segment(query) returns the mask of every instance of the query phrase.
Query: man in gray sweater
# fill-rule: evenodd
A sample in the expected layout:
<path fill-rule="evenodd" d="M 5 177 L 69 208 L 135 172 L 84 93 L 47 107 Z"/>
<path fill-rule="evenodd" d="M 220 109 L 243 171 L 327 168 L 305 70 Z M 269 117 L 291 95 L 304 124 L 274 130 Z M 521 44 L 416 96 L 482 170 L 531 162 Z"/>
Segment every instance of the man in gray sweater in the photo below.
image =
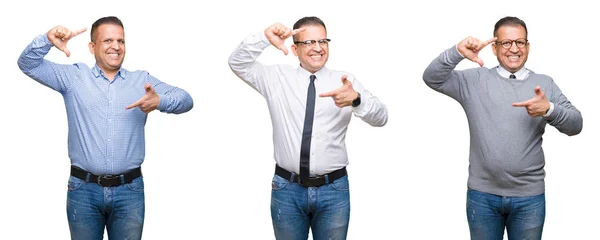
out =
<path fill-rule="evenodd" d="M 524 67 L 529 51 L 530 44 L 527 39 L 527 29 L 525 23 L 516 17 L 505 17 L 496 22 L 494 30 L 494 38 L 484 42 L 472 37 L 468 37 L 445 51 L 428 66 L 423 75 L 424 82 L 433 89 L 457 100 L 465 110 L 468 119 L 471 140 L 470 145 L 468 190 L 467 197 L 467 216 L 470 229 L 471 239 L 502 239 L 506 227 L 509 239 L 541 239 L 545 215 L 544 178 L 544 156 L 542 148 L 542 136 L 547 123 L 555 127 L 561 132 L 570 136 L 578 134 L 582 128 L 582 115 L 562 93 L 551 77 L 536 73 Z M 483 67 L 483 62 L 478 56 L 479 51 L 491 43 L 500 66 L 489 69 Z M 482 67 L 459 71 L 453 69 L 465 58 L 477 63 Z"/>

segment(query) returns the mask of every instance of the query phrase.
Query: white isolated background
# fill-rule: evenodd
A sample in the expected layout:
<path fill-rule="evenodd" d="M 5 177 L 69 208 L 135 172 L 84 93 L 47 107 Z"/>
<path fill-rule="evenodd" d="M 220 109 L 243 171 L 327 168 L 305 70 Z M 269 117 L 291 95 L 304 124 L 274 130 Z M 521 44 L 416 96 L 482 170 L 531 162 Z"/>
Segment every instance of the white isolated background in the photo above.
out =
<path fill-rule="evenodd" d="M 349 172 L 352 208 L 348 239 L 469 239 L 465 210 L 469 139 L 469 132 L 464 112 L 457 102 L 428 88 L 422 81 L 422 73 L 431 60 L 469 35 L 485 40 L 491 38 L 494 22 L 505 16 L 518 16 L 528 24 L 531 49 L 526 67 L 552 77 L 571 102 L 583 113 L 584 127 L 581 134 L 570 138 L 548 125 L 543 145 L 546 156 L 546 185 L 547 213 L 543 239 L 598 239 L 599 210 L 597 145 L 599 104 L 598 95 L 598 14 L 591 1 L 411 1 L 407 3 L 388 1 L 278 1 L 274 0 L 197 2 L 191 1 L 34 1 L 5 2 L 0 10 L 2 90 L 0 101 L 3 105 L 0 117 L 0 207 L 0 239 L 70 239 L 65 210 L 69 162 L 67 151 L 67 119 L 61 95 L 22 75 L 16 64 L 19 54 L 34 37 L 59 24 L 75 29 L 88 27 L 99 17 L 116 15 L 124 22 L 127 44 L 127 55 L 123 66 L 130 70 L 146 70 L 164 82 L 186 89 L 194 99 L 195 107 L 184 115 L 173 115 L 151 112 L 146 125 L 146 158 L 143 165 L 146 199 L 144 239 L 274 239 L 270 216 L 270 185 L 274 170 L 271 123 L 265 100 L 230 71 L 227 62 L 230 53 L 248 34 L 261 31 L 277 21 L 291 27 L 298 18 L 315 15 L 325 21 L 331 40 L 328 68 L 351 72 L 389 108 L 389 123 L 382 128 L 373 128 L 354 117 L 346 139 L 350 159 Z M 89 31 L 69 41 L 72 56 L 68 58 L 54 48 L 45 59 L 60 63 L 84 62 L 93 67 L 94 59 L 87 49 Z M 271 46 L 258 60 L 266 64 L 299 64 L 294 55 L 285 56 Z M 497 61 L 489 47 L 480 52 L 486 67 L 496 67 Z M 457 67 L 463 69 L 478 66 L 466 60 Z"/>

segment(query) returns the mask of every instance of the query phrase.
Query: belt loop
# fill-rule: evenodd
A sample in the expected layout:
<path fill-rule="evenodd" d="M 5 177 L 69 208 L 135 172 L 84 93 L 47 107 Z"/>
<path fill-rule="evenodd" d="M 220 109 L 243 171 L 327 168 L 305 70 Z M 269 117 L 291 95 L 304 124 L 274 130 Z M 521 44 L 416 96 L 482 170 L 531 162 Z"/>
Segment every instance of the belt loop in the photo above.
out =
<path fill-rule="evenodd" d="M 327 173 L 325 176 L 324 174 L 325 180 L 325 184 L 329 184 L 329 176 Z"/>
<path fill-rule="evenodd" d="M 86 175 L 86 177 L 85 181 L 89 183 L 89 178 L 90 180 L 91 173 L 88 172 Z"/>
<path fill-rule="evenodd" d="M 290 182 L 294 182 L 295 172 L 291 172 L 290 179 L 289 180 Z"/>
<path fill-rule="evenodd" d="M 124 184 L 125 183 L 124 174 L 121 174 L 120 176 L 121 184 Z"/>

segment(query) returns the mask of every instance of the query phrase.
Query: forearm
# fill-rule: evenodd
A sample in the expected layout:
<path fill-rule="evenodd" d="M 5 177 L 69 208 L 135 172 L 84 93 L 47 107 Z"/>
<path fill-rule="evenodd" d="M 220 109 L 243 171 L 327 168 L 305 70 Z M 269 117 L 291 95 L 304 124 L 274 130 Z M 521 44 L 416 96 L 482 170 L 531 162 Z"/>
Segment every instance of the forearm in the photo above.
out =
<path fill-rule="evenodd" d="M 155 78 L 150 75 L 150 82 L 155 90 L 159 96 L 159 104 L 157 108 L 160 112 L 179 114 L 187 112 L 192 109 L 193 105 L 193 100 L 190 94 L 186 91 L 180 88 L 175 87 L 162 82 Z"/>
<path fill-rule="evenodd" d="M 48 53 L 52 47 L 52 45 L 48 39 L 46 35 L 40 35 L 33 40 L 24 50 L 21 54 L 18 60 L 18 65 L 21 70 L 30 77 L 31 72 L 38 68 L 43 64 L 44 58 Z"/>
<path fill-rule="evenodd" d="M 253 34 L 245 38 L 242 42 L 233 52 L 230 56 L 228 62 L 231 69 L 238 77 L 244 80 L 250 79 L 255 77 L 253 73 L 253 69 L 255 65 L 260 64 L 256 61 L 262 53 L 264 49 L 271 45 L 270 44 L 262 32 Z"/>
<path fill-rule="evenodd" d="M 44 59 L 53 46 L 48 39 L 46 35 L 40 35 L 33 40 L 24 50 L 21 54 L 17 62 L 19 67 L 23 73 L 42 84 L 60 92 L 63 92 L 67 87 L 68 72 L 67 68 L 74 67 L 69 65 L 60 65 Z"/>
<path fill-rule="evenodd" d="M 471 69 L 459 71 L 454 69 L 464 58 L 459 52 L 455 45 L 445 51 L 432 61 L 423 73 L 423 79 L 429 87 L 454 99 L 461 102 L 468 98 L 469 79 L 476 79 L 480 77 L 478 69 Z"/>
<path fill-rule="evenodd" d="M 571 136 L 576 135 L 580 133 L 582 129 L 583 121 L 581 113 L 574 106 L 570 105 L 564 105 L 554 104 L 554 109 L 550 115 L 546 118 L 549 124 L 557 128 L 561 132 L 567 135 Z"/>
<path fill-rule="evenodd" d="M 386 106 L 376 97 L 366 91 L 361 94 L 361 104 L 357 107 L 353 108 L 353 112 L 355 116 L 361 118 L 365 122 L 373 126 L 379 127 L 384 126 L 387 122 L 388 118 L 388 114 Z"/>

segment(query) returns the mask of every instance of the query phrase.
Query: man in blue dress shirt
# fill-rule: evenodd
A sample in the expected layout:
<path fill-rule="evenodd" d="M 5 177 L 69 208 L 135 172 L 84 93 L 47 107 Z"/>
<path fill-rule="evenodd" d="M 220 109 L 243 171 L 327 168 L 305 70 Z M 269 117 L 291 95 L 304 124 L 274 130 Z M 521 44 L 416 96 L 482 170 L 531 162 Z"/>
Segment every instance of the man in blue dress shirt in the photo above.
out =
<path fill-rule="evenodd" d="M 144 159 L 145 149 L 144 128 L 148 113 L 156 109 L 162 112 L 179 114 L 189 111 L 193 106 L 192 98 L 186 91 L 162 82 L 145 71 L 129 71 L 121 67 L 126 53 L 123 23 L 116 17 L 105 17 L 97 20 L 92 26 L 89 50 L 95 56 L 96 62 L 92 69 L 83 63 L 67 64 L 59 64 L 43 59 L 53 46 L 62 51 L 69 57 L 70 52 L 66 45 L 70 39 L 86 31 L 86 29 L 72 31 L 62 26 L 57 26 L 36 38 L 24 50 L 18 60 L 19 67 L 29 77 L 61 93 L 64 99 L 68 118 L 68 151 L 72 166 L 67 198 L 67 211 L 70 230 L 72 239 L 103 239 L 104 228 L 106 227 L 109 239 L 141 239 L 144 217 L 144 193 L 143 180 L 140 167 Z"/>

